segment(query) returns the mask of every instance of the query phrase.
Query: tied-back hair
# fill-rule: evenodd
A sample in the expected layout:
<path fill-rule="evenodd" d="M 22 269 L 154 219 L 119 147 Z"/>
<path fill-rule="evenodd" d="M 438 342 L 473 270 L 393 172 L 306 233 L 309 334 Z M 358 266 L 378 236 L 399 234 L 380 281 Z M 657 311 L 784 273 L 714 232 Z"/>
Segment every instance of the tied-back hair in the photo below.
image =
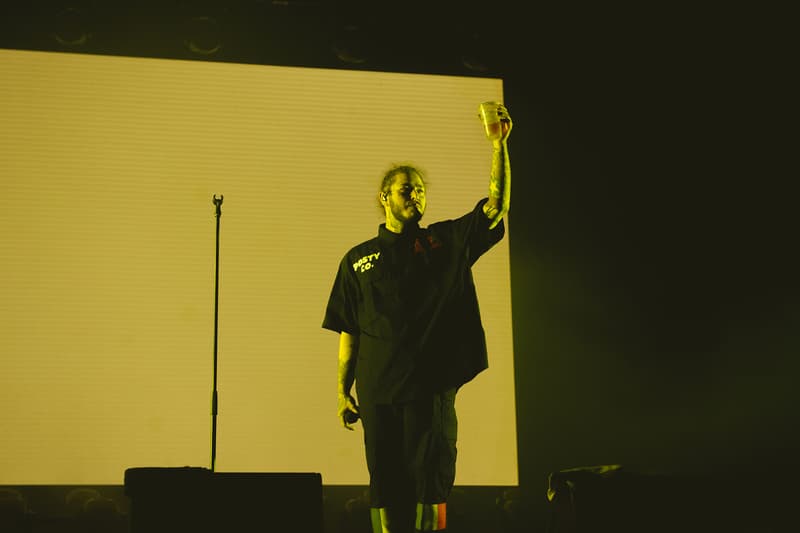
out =
<path fill-rule="evenodd" d="M 418 175 L 427 189 L 428 185 L 428 179 L 425 171 L 418 166 L 410 163 L 402 163 L 400 164 L 393 164 L 385 173 L 382 179 L 377 200 L 378 206 L 381 213 L 385 212 L 383 205 L 380 201 L 380 195 L 389 193 L 395 176 L 402 173 L 408 175 L 412 172 Z"/>

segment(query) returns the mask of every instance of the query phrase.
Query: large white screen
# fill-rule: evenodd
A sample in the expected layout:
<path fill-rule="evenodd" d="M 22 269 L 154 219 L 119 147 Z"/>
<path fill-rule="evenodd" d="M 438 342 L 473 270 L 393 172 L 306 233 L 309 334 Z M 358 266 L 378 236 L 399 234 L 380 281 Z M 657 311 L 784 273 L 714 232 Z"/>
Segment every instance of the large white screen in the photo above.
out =
<path fill-rule="evenodd" d="M 319 327 L 338 263 L 348 248 L 375 235 L 381 219 L 374 200 L 380 177 L 392 162 L 412 161 L 431 176 L 424 224 L 462 215 L 487 193 L 491 151 L 476 114 L 479 102 L 502 99 L 502 80 L 0 50 L 0 244 L 0 321 L 0 484 L 120 484 L 126 468 L 146 466 L 210 466 L 215 240 L 214 194 L 223 194 L 220 249 L 217 472 L 321 472 L 324 484 L 367 484 L 361 431 L 342 430 L 335 415 L 338 336 Z M 459 393 L 459 459 L 457 485 L 517 485 L 517 467 L 508 235 L 476 264 L 474 271 L 490 355 L 490 367 Z"/>

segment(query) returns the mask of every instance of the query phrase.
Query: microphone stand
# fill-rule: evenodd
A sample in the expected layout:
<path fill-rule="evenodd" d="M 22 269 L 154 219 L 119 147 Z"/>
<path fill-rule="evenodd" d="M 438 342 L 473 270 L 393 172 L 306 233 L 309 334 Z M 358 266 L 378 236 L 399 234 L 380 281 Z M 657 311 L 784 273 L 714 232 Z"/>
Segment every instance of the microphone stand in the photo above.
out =
<path fill-rule="evenodd" d="M 218 403 L 217 378 L 218 346 L 218 304 L 219 282 L 219 250 L 220 220 L 222 215 L 221 208 L 224 196 L 222 195 L 218 198 L 213 194 L 213 203 L 216 207 L 216 254 L 215 277 L 214 321 L 213 362 L 213 376 L 212 407 L 211 411 L 212 419 L 211 467 L 211 473 L 215 470 Z"/>

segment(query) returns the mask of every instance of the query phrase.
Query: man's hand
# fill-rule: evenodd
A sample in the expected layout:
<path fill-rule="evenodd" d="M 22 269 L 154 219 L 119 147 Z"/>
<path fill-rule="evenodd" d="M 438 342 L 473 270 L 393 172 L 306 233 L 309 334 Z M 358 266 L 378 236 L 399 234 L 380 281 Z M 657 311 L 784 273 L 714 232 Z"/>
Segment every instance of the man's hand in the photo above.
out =
<path fill-rule="evenodd" d="M 340 419 L 343 427 L 353 432 L 351 425 L 357 421 L 359 413 L 358 407 L 353 397 L 349 394 L 338 393 L 338 402 L 337 415 Z"/>
<path fill-rule="evenodd" d="M 497 114 L 500 119 L 501 132 L 499 139 L 492 139 L 493 146 L 497 148 L 501 144 L 506 142 L 510 134 L 513 124 L 510 116 L 506 108 L 503 104 L 498 104 L 497 110 Z"/>

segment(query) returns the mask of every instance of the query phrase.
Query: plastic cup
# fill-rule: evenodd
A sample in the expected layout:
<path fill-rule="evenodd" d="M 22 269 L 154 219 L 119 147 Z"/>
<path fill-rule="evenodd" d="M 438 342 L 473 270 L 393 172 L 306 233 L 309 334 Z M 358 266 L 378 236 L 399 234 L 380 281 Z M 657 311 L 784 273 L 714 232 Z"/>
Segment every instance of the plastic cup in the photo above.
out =
<path fill-rule="evenodd" d="M 502 135 L 502 131 L 501 120 L 498 114 L 498 109 L 501 104 L 497 102 L 490 101 L 488 102 L 484 102 L 479 105 L 479 116 L 483 124 L 486 135 L 490 140 L 499 139 Z"/>

